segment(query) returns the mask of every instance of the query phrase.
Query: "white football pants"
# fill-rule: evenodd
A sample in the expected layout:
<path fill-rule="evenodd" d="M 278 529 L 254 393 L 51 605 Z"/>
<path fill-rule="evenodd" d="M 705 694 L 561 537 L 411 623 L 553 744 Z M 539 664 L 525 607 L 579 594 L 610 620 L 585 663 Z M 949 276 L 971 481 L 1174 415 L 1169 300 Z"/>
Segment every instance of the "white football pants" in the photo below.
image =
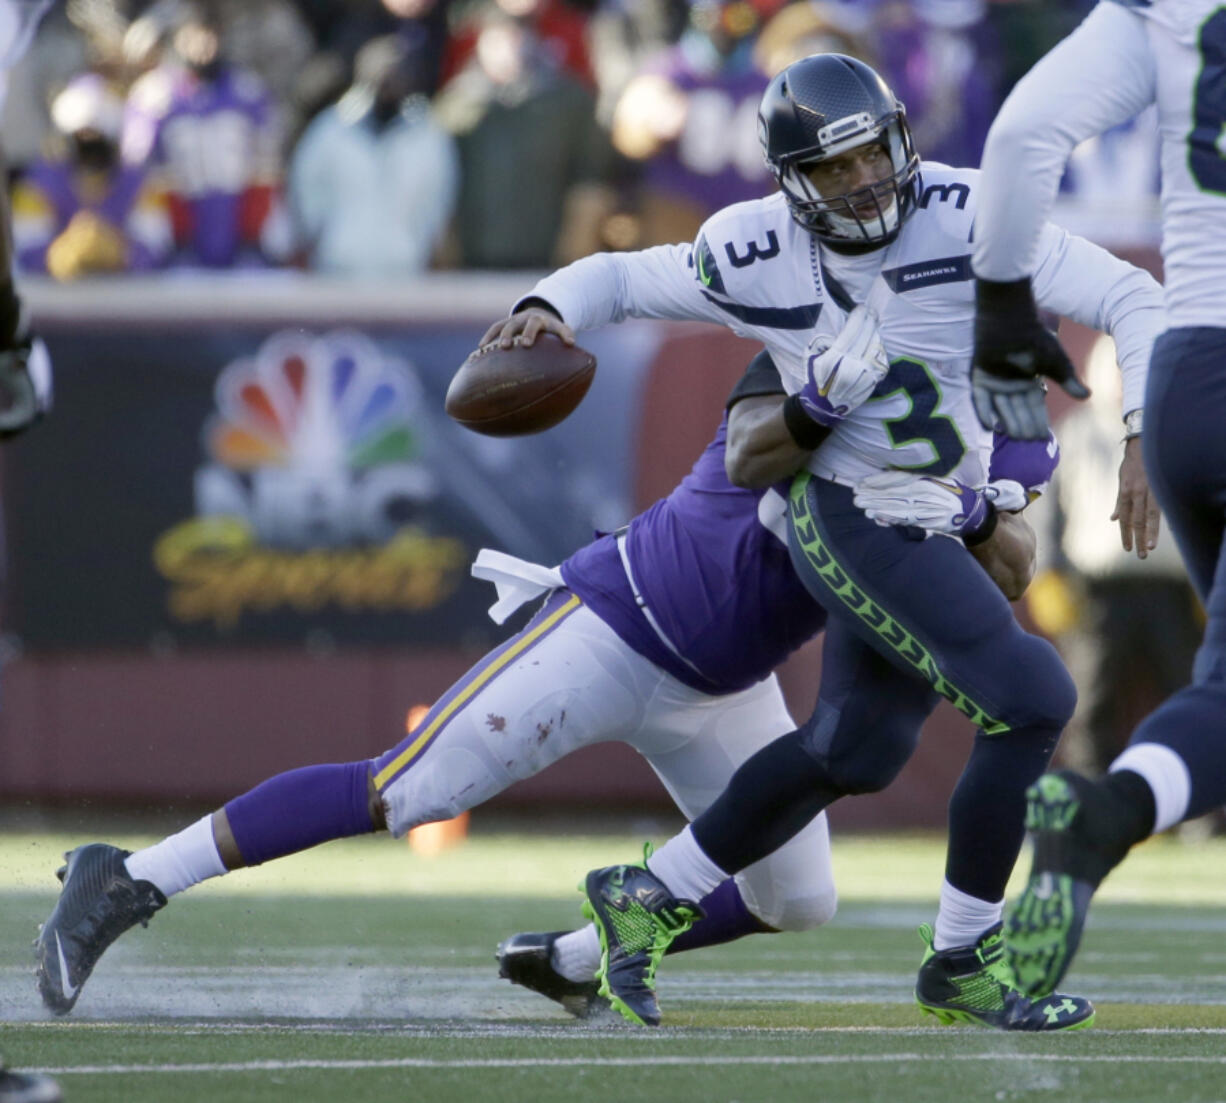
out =
<path fill-rule="evenodd" d="M 765 744 L 795 728 L 775 676 L 733 695 L 711 696 L 688 687 L 631 649 L 572 593 L 560 589 L 524 630 L 490 653 L 447 692 L 404 742 L 374 761 L 375 783 L 383 798 L 389 827 L 398 836 L 420 824 L 455 817 L 581 747 L 609 740 L 625 741 L 645 756 L 687 819 L 694 819 L 722 792 L 736 768 Z M 736 879 L 746 905 L 761 921 L 779 930 L 806 930 L 831 919 L 836 907 L 827 822 L 823 813 L 778 851 L 740 873 Z"/>

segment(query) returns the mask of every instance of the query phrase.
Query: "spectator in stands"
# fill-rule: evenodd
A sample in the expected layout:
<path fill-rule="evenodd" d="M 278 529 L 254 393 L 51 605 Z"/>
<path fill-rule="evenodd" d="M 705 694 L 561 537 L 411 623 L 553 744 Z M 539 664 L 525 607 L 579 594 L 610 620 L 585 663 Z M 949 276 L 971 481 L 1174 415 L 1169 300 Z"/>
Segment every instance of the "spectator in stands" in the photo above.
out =
<path fill-rule="evenodd" d="M 324 272 L 357 276 L 407 276 L 426 269 L 449 224 L 458 191 L 458 157 L 452 137 L 437 124 L 425 93 L 426 59 L 420 51 L 411 49 L 404 38 L 393 35 L 376 39 L 364 47 L 356 60 L 354 84 L 338 103 L 320 113 L 308 127 L 292 157 L 289 178 L 289 204 L 297 242 L 309 267 Z"/>
<path fill-rule="evenodd" d="M 993 0 L 988 4 L 987 17 L 997 41 L 1002 45 L 999 94 L 1002 102 L 1017 82 L 1032 68 L 1034 64 L 1081 22 L 1095 5 L 1098 0 Z"/>
<path fill-rule="evenodd" d="M 221 53 L 234 68 L 257 75 L 277 105 L 285 104 L 290 97 L 300 71 L 315 51 L 315 40 L 297 5 L 289 0 L 216 0 L 221 38 Z"/>
<path fill-rule="evenodd" d="M 531 30 L 540 47 L 563 70 L 590 89 L 595 89 L 594 69 L 587 38 L 589 15 L 575 0 L 494 0 L 497 6 L 509 16 L 521 22 Z M 444 81 L 456 74 L 472 59 L 483 22 L 482 15 L 460 25 L 448 41 L 443 70 Z M 419 0 L 383 0 L 394 9 Z"/>
<path fill-rule="evenodd" d="M 139 163 L 146 155 L 168 195 L 174 222 L 177 265 L 217 268 L 257 266 L 283 259 L 288 250 L 287 222 L 279 213 L 281 123 L 277 108 L 261 82 L 250 73 L 229 67 L 221 52 L 220 25 L 214 8 L 188 5 L 187 15 L 173 32 L 168 58 L 134 84 L 129 97 L 123 140 L 124 158 Z"/>
<path fill-rule="evenodd" d="M 769 77 L 754 63 L 753 44 L 764 20 L 782 5 L 775 0 L 692 0 L 688 25 L 677 44 L 652 58 L 626 88 L 613 111 L 612 142 L 623 155 L 643 163 L 638 195 L 643 245 L 692 239 L 702 222 L 716 210 L 735 202 L 761 196 L 772 187 L 757 137 L 756 112 Z"/>
<path fill-rule="evenodd" d="M 601 226 L 613 206 L 614 196 L 607 183 L 611 154 L 607 136 L 595 122 L 593 93 L 559 67 L 529 26 L 494 6 L 487 11 L 472 61 L 445 86 L 437 102 L 439 117 L 456 136 L 461 160 L 461 186 L 455 226 L 459 260 L 464 267 L 491 269 L 544 268 L 568 262 L 599 249 Z"/>
<path fill-rule="evenodd" d="M 438 90 L 441 70 L 449 37 L 448 14 L 452 0 L 297 0 L 300 9 L 312 30 L 320 52 L 338 56 L 350 69 L 361 47 L 373 38 L 395 33 L 404 36 L 411 48 L 420 47 L 426 72 L 427 90 L 432 94 Z"/>
<path fill-rule="evenodd" d="M 65 144 L 65 155 L 36 161 L 13 190 L 13 239 L 18 265 L 27 272 L 44 272 L 65 281 L 88 275 L 151 269 L 163 262 L 171 246 L 170 224 L 164 201 L 147 180 L 144 168 L 120 164 L 118 142 L 123 110 L 122 100 L 97 73 L 76 77 L 52 102 L 52 120 Z"/>
<path fill-rule="evenodd" d="M 927 159 L 954 165 L 978 166 L 989 125 L 1004 98 L 1001 87 L 1002 51 L 988 16 L 986 0 L 888 0 L 877 7 L 873 19 L 873 36 L 883 67 L 882 75 L 905 105 L 917 148 L 923 149 Z"/>
<path fill-rule="evenodd" d="M 211 5 L 220 37 L 220 52 L 232 67 L 257 75 L 277 104 L 289 102 L 301 71 L 315 53 L 316 41 L 311 27 L 296 0 L 204 0 Z M 153 4 L 133 3 L 127 5 L 133 18 L 128 23 L 116 15 L 116 21 L 122 25 L 124 51 L 130 62 L 140 63 L 161 51 L 196 0 L 157 0 Z M 90 0 L 94 9 L 124 0 Z"/>
<path fill-rule="evenodd" d="M 869 36 L 857 33 L 855 23 L 840 5 L 814 0 L 787 4 L 765 24 L 754 45 L 755 66 L 769 77 L 773 77 L 793 62 L 816 53 L 838 53 L 854 57 L 875 68 L 878 63 L 872 49 Z"/>
<path fill-rule="evenodd" d="M 689 7 L 685 0 L 603 0 L 591 16 L 588 31 L 593 68 L 598 88 L 597 117 L 603 126 L 610 127 L 614 109 L 624 89 L 650 59 L 677 42 L 688 23 Z"/>

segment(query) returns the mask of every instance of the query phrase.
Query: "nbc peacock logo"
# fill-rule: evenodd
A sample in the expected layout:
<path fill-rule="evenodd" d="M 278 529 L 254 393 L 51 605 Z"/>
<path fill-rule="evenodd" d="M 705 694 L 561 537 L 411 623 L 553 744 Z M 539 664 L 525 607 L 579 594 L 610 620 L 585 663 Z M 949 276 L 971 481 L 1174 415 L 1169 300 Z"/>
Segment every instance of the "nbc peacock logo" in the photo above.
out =
<path fill-rule="evenodd" d="M 193 477 L 196 517 L 178 524 L 157 540 L 154 564 L 172 586 L 168 604 L 173 617 L 183 621 L 211 620 L 218 628 L 232 628 L 246 612 L 316 612 L 328 606 L 351 612 L 422 610 L 438 604 L 453 592 L 468 560 L 466 549 L 454 538 L 431 535 L 421 522 L 439 493 L 434 473 L 421 459 L 420 387 L 410 365 L 388 356 L 368 337 L 348 330 L 317 335 L 288 331 L 270 336 L 252 357 L 234 360 L 221 371 L 214 390 L 215 408 L 202 433 L 206 458 Z"/>

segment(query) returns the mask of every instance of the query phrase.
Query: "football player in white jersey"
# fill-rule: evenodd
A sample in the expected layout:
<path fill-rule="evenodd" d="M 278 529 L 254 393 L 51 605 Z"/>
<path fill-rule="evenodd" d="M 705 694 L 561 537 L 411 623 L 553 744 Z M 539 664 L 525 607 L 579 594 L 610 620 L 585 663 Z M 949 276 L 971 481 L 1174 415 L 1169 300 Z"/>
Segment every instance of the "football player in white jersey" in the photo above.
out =
<path fill-rule="evenodd" d="M 1028 993 L 1049 992 L 1063 976 L 1078 946 L 1093 891 L 1136 842 L 1226 803 L 1226 751 L 1220 735 L 1226 722 L 1226 583 L 1224 551 L 1226 488 L 1226 373 L 1226 148 L 1221 139 L 1226 123 L 1226 7 L 1214 0 L 1135 0 L 1099 3 L 1077 30 L 1037 64 L 1012 93 L 994 124 L 985 155 L 974 265 L 979 281 L 978 337 L 985 337 L 976 353 L 977 386 L 988 406 L 1003 392 L 1006 403 L 1030 404 L 1037 432 L 1042 429 L 1042 405 L 1026 372 L 1063 375 L 1064 366 L 1049 372 L 1051 347 L 1036 343 L 1030 280 L 1036 272 L 1035 240 L 1073 146 L 1157 103 L 1161 139 L 1162 247 L 1169 328 L 1154 345 L 1145 404 L 1144 460 L 1156 495 L 1208 614 L 1191 686 L 1175 694 L 1141 723 L 1105 777 L 1092 782 L 1068 771 L 1042 777 L 1028 794 L 1027 821 L 1037 841 L 1030 879 L 1009 924 L 1019 978 Z M 1141 431 L 1139 409 L 1127 432 Z"/>
<path fill-rule="evenodd" d="M 0 189 L 0 440 L 9 437 L 29 427 L 49 408 L 51 400 L 51 368 L 45 345 L 31 336 L 15 286 L 10 212 L 7 189 Z M 7 95 L 8 72 L 25 53 L 42 17 L 54 0 L 0 0 L 0 109 Z"/>
<path fill-rule="evenodd" d="M 656 1022 L 653 974 L 668 943 L 695 913 L 692 905 L 733 872 L 769 853 L 840 795 L 879 790 L 896 775 L 913 748 L 848 727 L 842 702 L 871 696 L 882 710 L 918 681 L 948 698 L 976 724 L 978 735 L 950 805 L 950 845 L 935 930 L 927 926 L 916 1000 L 943 1022 L 967 1021 L 1007 1030 L 1070 1029 L 1090 1024 L 1094 1011 L 1087 1001 L 1052 994 L 1031 1002 L 1016 987 L 1004 958 L 1001 924 L 1004 888 L 1023 840 L 1024 789 L 1043 772 L 1076 698 L 1071 681 L 1050 644 L 1021 630 L 1000 591 L 986 586 L 967 549 L 992 532 L 998 514 L 1022 503 L 986 479 L 993 434 L 974 416 L 969 377 L 974 302 L 970 263 L 979 174 L 919 160 L 902 107 L 875 71 L 850 57 L 818 55 L 796 62 L 773 80 L 761 101 L 760 137 L 781 194 L 724 209 L 707 221 L 695 243 L 585 259 L 542 280 L 487 340 L 551 331 L 570 341 L 575 331 L 633 315 L 710 320 L 767 345 L 791 396 L 750 430 L 729 440 L 728 465 L 734 481 L 763 483 L 780 476 L 772 457 L 800 446 L 812 454 L 790 491 L 789 538 L 793 566 L 827 612 L 837 661 L 825 667 L 816 711 L 806 723 L 748 759 L 709 810 L 642 864 L 611 867 L 588 875 L 586 905 L 603 941 L 602 990 L 628 1019 Z M 1152 277 L 1049 224 L 1042 229 L 1034 291 L 1043 307 L 1114 335 L 1129 409 L 1138 407 L 1152 341 L 1164 325 L 1160 289 Z M 1131 489 L 1130 517 L 1147 515 L 1142 478 Z"/>
<path fill-rule="evenodd" d="M 386 829 L 399 836 L 419 825 L 458 815 L 579 748 L 615 738 L 643 753 L 687 817 L 701 812 L 753 752 L 795 727 L 771 670 L 825 625 L 826 616 L 789 565 L 783 497 L 773 488 L 741 489 L 728 482 L 725 437 L 783 401 L 781 379 L 767 355 L 760 352 L 730 397 L 728 418 L 681 484 L 617 532 L 602 535 L 551 570 L 484 550 L 473 573 L 496 584 L 500 597 L 490 614 L 500 623 L 521 604 L 545 593 L 545 604 L 525 627 L 472 666 L 395 746 L 376 758 L 283 770 L 182 830 L 133 854 L 102 842 L 74 848 L 60 874 L 64 889 L 36 939 L 38 985 L 46 1006 L 59 1015 L 71 1011 L 96 964 L 111 942 L 200 881 L 297 852 L 327 840 Z M 819 816 L 783 846 L 700 901 L 705 917 L 670 948 L 693 949 L 757 933 L 810 929 L 830 919 L 836 904 L 825 817 Z M 576 932 L 520 933 L 498 947 L 500 973 L 585 1017 L 602 1005 L 593 980 L 601 957 L 597 932 L 590 926 Z M 1020 596 L 1033 572 L 1034 536 L 1023 518 L 1008 514 L 974 554 L 981 568 L 1011 597 Z M 891 697 L 886 717 L 871 696 L 845 702 L 849 724 L 889 728 L 898 746 L 913 746 L 936 697 L 925 683 L 917 681 Z M 1057 456 L 1045 443 L 1001 440 L 993 451 L 992 478 L 1040 494 L 1051 476 Z M 789 459 L 774 457 L 793 474 L 807 456 L 793 445 Z"/>

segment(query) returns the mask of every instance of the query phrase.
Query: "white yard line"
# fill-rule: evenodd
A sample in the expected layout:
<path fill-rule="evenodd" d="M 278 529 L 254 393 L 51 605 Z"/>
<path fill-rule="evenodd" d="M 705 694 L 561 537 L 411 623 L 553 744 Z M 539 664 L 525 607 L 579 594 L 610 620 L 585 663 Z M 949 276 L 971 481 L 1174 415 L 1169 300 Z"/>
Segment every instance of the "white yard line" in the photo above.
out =
<path fill-rule="evenodd" d="M 58 1066 L 24 1070 L 55 1076 L 128 1074 L 180 1074 L 393 1069 L 506 1069 L 624 1067 L 625 1058 L 562 1058 L 450 1059 L 398 1058 L 370 1060 L 277 1060 L 222 1063 L 145 1064 Z M 1183 1056 L 1026 1054 L 993 1052 L 977 1054 L 931 1054 L 904 1051 L 866 1055 L 747 1055 L 741 1056 L 695 1055 L 636 1056 L 635 1067 L 743 1066 L 788 1066 L 1009 1061 L 1031 1064 L 1073 1064 L 1134 1063 L 1180 1065 L 1226 1065 L 1226 1055 Z"/>

